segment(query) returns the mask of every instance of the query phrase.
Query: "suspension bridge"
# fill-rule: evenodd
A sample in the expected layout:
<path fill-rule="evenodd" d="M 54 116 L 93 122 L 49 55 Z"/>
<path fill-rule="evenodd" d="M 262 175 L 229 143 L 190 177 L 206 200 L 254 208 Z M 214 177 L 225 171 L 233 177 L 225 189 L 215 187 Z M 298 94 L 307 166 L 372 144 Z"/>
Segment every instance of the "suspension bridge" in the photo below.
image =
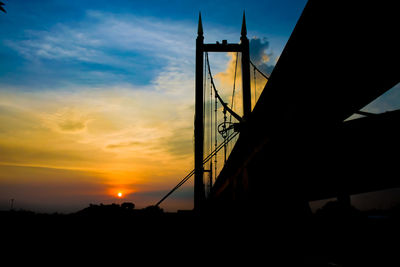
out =
<path fill-rule="evenodd" d="M 362 5 L 331 3 L 323 1 L 308 1 L 272 73 L 268 75 L 262 72 L 250 59 L 249 41 L 247 37 L 246 20 L 243 14 L 240 44 L 225 41 L 205 45 L 201 15 L 199 19 L 196 46 L 195 117 L 195 168 L 155 205 L 160 204 L 189 179 L 194 176 L 194 210 L 231 210 L 238 211 L 265 210 L 277 213 L 302 214 L 309 211 L 309 201 L 335 197 L 343 203 L 350 204 L 350 195 L 392 188 L 400 187 L 400 179 L 396 179 L 397 154 L 400 147 L 399 134 L 400 110 L 374 114 L 360 110 L 365 106 L 398 84 L 400 80 L 398 65 L 399 56 L 396 38 L 397 26 L 395 9 L 384 5 L 364 3 Z M 222 95 L 214 82 L 208 52 L 229 52 L 236 53 L 235 71 L 231 96 Z M 239 57 L 241 70 L 241 108 L 235 100 L 238 92 L 237 76 Z M 372 51 L 380 51 L 377 66 L 370 64 Z M 373 48 L 369 45 L 372 36 L 376 41 Z M 348 119 L 357 113 L 362 118 Z"/>

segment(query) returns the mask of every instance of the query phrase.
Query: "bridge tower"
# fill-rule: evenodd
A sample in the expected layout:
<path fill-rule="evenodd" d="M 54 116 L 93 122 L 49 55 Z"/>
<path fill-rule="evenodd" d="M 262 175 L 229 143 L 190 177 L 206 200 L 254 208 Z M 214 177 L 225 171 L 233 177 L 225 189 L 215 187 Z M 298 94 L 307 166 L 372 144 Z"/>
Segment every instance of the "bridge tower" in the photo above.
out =
<path fill-rule="evenodd" d="M 251 112 L 250 62 L 249 41 L 247 37 L 247 30 L 246 26 L 245 13 L 243 13 L 243 19 L 242 23 L 240 43 L 228 43 L 225 39 L 221 43 L 217 42 L 214 44 L 204 44 L 203 28 L 202 23 L 201 14 L 199 14 L 198 29 L 198 35 L 196 41 L 196 64 L 195 71 L 196 75 L 195 82 L 195 108 L 194 131 L 195 146 L 194 157 L 195 164 L 194 193 L 194 207 L 195 211 L 200 211 L 205 201 L 205 188 L 203 180 L 204 170 L 203 166 L 204 152 L 204 124 L 203 117 L 204 113 L 203 106 L 203 79 L 204 57 L 205 52 L 241 52 L 243 103 L 243 119 L 245 120 Z"/>

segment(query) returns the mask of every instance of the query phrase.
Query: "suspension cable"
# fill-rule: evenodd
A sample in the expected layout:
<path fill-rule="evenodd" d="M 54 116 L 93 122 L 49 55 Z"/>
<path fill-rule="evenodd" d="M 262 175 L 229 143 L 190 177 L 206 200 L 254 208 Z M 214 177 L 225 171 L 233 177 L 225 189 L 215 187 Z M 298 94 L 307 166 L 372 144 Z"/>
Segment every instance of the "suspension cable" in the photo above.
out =
<path fill-rule="evenodd" d="M 213 152 L 213 141 L 212 143 L 213 135 L 213 92 L 211 82 L 210 84 L 210 110 L 209 108 L 210 116 L 210 134 L 209 138 L 210 142 L 210 154 L 212 150 Z M 209 185 L 208 189 L 209 189 L 208 193 L 212 192 L 211 191 L 212 182 L 213 178 L 213 168 L 212 161 L 211 159 L 209 166 Z"/>
<path fill-rule="evenodd" d="M 206 104 L 204 103 L 206 103 L 205 99 L 205 95 L 207 86 L 207 78 L 205 79 L 203 79 L 203 118 L 202 125 L 203 123 L 203 128 L 204 130 L 205 120 L 206 115 L 204 111 L 205 111 Z M 206 66 L 204 66 L 204 75 L 203 77 L 207 76 L 206 75 Z"/>
<path fill-rule="evenodd" d="M 205 55 L 206 54 L 208 70 L 210 76 L 210 80 L 214 90 L 216 96 L 223 107 L 235 118 L 240 122 L 242 122 L 242 118 L 231 109 L 227 106 L 227 105 L 222 99 L 219 95 L 213 80 L 213 76 L 212 76 L 209 62 L 208 58 L 208 54 L 206 51 Z"/>
<path fill-rule="evenodd" d="M 233 89 L 232 93 L 231 108 L 233 111 L 234 101 L 235 91 L 236 83 L 237 67 L 238 61 L 238 57 L 239 53 L 237 51 L 236 56 L 235 69 L 234 76 Z M 230 116 L 229 122 L 231 123 L 232 115 L 231 113 Z"/>
<path fill-rule="evenodd" d="M 230 130 L 226 128 L 227 118 L 226 114 L 226 110 L 224 108 L 223 112 L 224 116 L 223 131 L 227 131 Z M 224 164 L 226 163 L 227 157 L 227 144 L 225 144 L 224 147 Z M 224 139 L 225 140 L 227 136 L 225 133 L 224 135 L 222 135 Z"/>
<path fill-rule="evenodd" d="M 195 170 L 193 169 L 169 192 L 158 202 L 157 203 L 155 206 L 158 206 L 168 197 L 180 187 L 191 177 L 192 177 L 195 172 Z M 218 146 L 216 150 L 212 151 L 203 161 L 203 165 L 209 161 L 224 145 L 225 142 L 230 142 L 237 134 L 238 136 L 238 132 L 235 132 L 231 134 L 227 140 L 223 142 Z"/>
<path fill-rule="evenodd" d="M 217 113 L 218 115 L 218 100 L 216 94 L 215 97 L 215 113 L 214 124 L 215 122 L 214 129 L 214 138 L 215 136 L 214 145 L 215 149 L 217 148 L 217 144 L 218 140 L 217 141 L 218 135 L 218 118 Z M 214 174 L 216 177 L 217 173 L 217 154 L 215 154 L 214 159 Z"/>
<path fill-rule="evenodd" d="M 218 99 L 224 109 L 230 113 L 230 115 L 237 119 L 240 122 L 242 122 L 242 118 L 232 110 L 233 106 L 233 100 L 235 88 L 236 74 L 238 57 L 237 53 L 235 68 L 235 77 L 233 89 L 232 100 L 231 108 L 229 108 L 219 95 L 213 80 L 213 76 L 212 76 L 208 57 L 208 53 L 206 51 L 205 57 L 207 64 L 204 70 L 206 74 L 206 68 L 208 68 L 208 73 L 210 80 L 211 86 L 215 93 L 215 99 Z M 207 163 L 213 157 L 234 138 L 240 133 L 238 132 L 234 132 L 225 138 L 219 145 L 215 141 L 215 148 L 203 161 L 203 165 Z M 180 187 L 195 174 L 195 170 L 193 169 L 171 190 L 158 202 L 157 202 L 155 206 L 158 206 L 167 198 Z M 251 60 L 250 63 L 262 76 L 268 80 L 269 78 L 268 76 L 258 69 Z M 212 101 L 210 101 L 211 109 L 210 115 L 212 113 Z M 216 100 L 215 109 L 217 111 L 217 102 Z M 216 114 L 215 116 L 215 123 L 217 121 Z M 216 176 L 216 165 L 215 167 L 215 178 Z M 212 115 L 211 116 L 211 126 L 212 124 Z M 211 100 L 212 98 L 212 89 L 211 91 Z M 217 130 L 217 128 L 215 125 L 214 129 Z M 210 163 L 210 170 L 212 165 Z M 212 127 L 210 132 L 212 133 Z M 211 148 L 212 146 L 212 140 L 211 143 Z M 217 138 L 214 139 L 217 141 Z M 255 80 L 255 74 L 254 77 Z"/>
<path fill-rule="evenodd" d="M 254 85 L 254 103 L 256 104 L 257 101 L 256 100 L 257 87 L 256 82 L 256 69 L 257 68 L 253 67 L 253 71 Z"/>
<path fill-rule="evenodd" d="M 269 79 L 269 75 L 265 74 L 255 66 L 255 65 L 251 60 L 249 61 L 252 66 L 265 78 L 268 80 Z"/>

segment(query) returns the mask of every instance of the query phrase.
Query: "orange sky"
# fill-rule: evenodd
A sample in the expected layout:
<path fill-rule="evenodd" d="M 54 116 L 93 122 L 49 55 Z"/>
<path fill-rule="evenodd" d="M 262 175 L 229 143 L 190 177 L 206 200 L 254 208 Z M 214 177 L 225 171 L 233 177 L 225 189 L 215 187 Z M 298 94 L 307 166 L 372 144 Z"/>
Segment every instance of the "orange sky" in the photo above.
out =
<path fill-rule="evenodd" d="M 173 186 L 192 166 L 192 103 L 165 93 L 142 90 L 129 90 L 129 88 L 100 88 L 96 90 L 87 90 L 83 89 L 72 91 L 44 91 L 36 92 L 0 91 L 0 150 L 0 177 L 2 184 L 7 184 L 8 190 L 2 185 L 1 194 L 3 198 L 25 199 L 32 198 L 37 194 L 35 187 L 44 187 L 59 193 L 48 192 L 48 202 L 56 195 L 70 194 L 72 198 L 83 193 L 81 183 L 89 195 L 96 195 L 105 200 L 115 197 L 118 191 L 123 192 L 127 200 L 136 202 L 138 206 L 150 204 L 134 195 L 138 192 L 158 192 L 161 199 L 162 192 Z M 21 184 L 25 188 L 32 188 L 27 191 L 21 189 Z"/>
<path fill-rule="evenodd" d="M 117 86 L 113 88 L 82 88 L 70 90 L 44 90 L 28 92 L 10 89 L 0 91 L 0 167 L 1 195 L 3 199 L 16 199 L 21 205 L 51 207 L 51 203 L 65 203 L 65 210 L 84 208 L 88 203 L 132 201 L 139 207 L 155 204 L 162 196 L 193 168 L 193 105 L 192 93 L 185 97 L 182 91 L 155 90 L 151 88 L 135 88 Z M 216 74 L 216 81 L 221 90 L 221 94 L 229 101 L 232 83 L 227 82 L 233 77 L 235 54 L 228 54 L 226 60 L 226 71 Z M 172 197 L 165 202 L 169 210 L 192 208 L 192 182 L 180 189 L 182 196 Z M 237 84 L 239 101 L 235 105 L 237 112 L 241 110 L 240 94 L 241 80 L 238 75 Z M 187 91 L 193 89 L 192 81 L 187 81 Z M 117 196 L 117 192 L 122 192 L 124 196 L 121 200 Z"/>

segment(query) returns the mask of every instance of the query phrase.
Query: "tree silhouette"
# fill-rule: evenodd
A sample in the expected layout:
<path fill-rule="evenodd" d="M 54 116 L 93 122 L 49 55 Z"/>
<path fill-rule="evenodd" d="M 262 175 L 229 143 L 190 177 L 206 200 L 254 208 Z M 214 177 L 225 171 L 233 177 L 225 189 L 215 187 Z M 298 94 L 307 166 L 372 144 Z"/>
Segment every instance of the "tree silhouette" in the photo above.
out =
<path fill-rule="evenodd" d="M 131 202 L 125 202 L 121 204 L 121 208 L 127 210 L 133 210 L 135 208 L 135 204 Z"/>

